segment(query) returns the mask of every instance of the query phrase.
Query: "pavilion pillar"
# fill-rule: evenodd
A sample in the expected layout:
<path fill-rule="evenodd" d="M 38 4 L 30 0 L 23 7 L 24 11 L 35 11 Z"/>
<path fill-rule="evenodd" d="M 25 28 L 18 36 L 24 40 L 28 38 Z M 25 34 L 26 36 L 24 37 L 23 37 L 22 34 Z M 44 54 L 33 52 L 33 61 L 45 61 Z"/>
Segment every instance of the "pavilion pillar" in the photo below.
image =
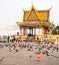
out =
<path fill-rule="evenodd" d="M 25 35 L 28 35 L 27 30 L 27 28 L 25 28 Z"/>
<path fill-rule="evenodd" d="M 44 28 L 42 28 L 42 36 L 44 33 Z"/>
<path fill-rule="evenodd" d="M 22 26 L 22 35 L 24 35 L 25 34 L 25 30 Z"/>
<path fill-rule="evenodd" d="M 40 35 L 40 28 L 38 28 L 38 35 Z"/>
<path fill-rule="evenodd" d="M 34 27 L 33 29 L 33 36 L 34 34 Z"/>
<path fill-rule="evenodd" d="M 33 28 L 31 28 L 33 27 L 29 28 L 29 33 L 33 35 Z"/>
<path fill-rule="evenodd" d="M 21 27 L 20 28 L 20 35 L 25 35 L 25 28 Z"/>
<path fill-rule="evenodd" d="M 40 27 L 38 29 L 38 35 L 42 35 L 43 33 L 43 29 L 44 28 Z"/>
<path fill-rule="evenodd" d="M 25 35 L 26 34 L 26 30 L 24 26 L 23 31 L 23 35 Z"/>
<path fill-rule="evenodd" d="M 32 36 L 33 34 L 33 27 L 32 29 Z"/>
<path fill-rule="evenodd" d="M 20 26 L 20 35 L 22 35 L 22 28 Z"/>
<path fill-rule="evenodd" d="M 36 35 L 36 28 L 34 28 L 34 35 Z"/>
<path fill-rule="evenodd" d="M 22 29 L 22 36 L 23 34 L 23 27 Z"/>
<path fill-rule="evenodd" d="M 31 28 L 29 28 L 29 34 L 31 34 Z"/>
<path fill-rule="evenodd" d="M 34 27 L 33 30 L 33 35 L 35 35 L 34 32 Z"/>

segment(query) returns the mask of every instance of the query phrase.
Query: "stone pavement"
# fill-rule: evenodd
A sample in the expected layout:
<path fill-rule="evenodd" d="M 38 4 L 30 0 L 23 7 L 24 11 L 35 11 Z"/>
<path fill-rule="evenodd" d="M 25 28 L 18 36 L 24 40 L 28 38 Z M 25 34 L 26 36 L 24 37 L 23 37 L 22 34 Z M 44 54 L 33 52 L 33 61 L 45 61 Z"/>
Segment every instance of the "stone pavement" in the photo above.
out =
<path fill-rule="evenodd" d="M 10 52 L 8 47 L 3 47 L 5 48 L 0 48 L 0 65 L 59 65 L 59 51 L 57 52 L 54 51 L 52 55 L 50 52 L 50 56 L 48 56 L 45 54 L 42 55 L 42 61 L 40 62 L 38 61 L 37 54 L 34 53 L 34 51 L 27 51 L 27 48 L 25 48 L 21 49 L 17 47 L 17 49 L 20 51 L 16 52 L 14 49 L 12 52 Z M 31 56 L 31 57 L 30 58 L 30 56 Z"/>

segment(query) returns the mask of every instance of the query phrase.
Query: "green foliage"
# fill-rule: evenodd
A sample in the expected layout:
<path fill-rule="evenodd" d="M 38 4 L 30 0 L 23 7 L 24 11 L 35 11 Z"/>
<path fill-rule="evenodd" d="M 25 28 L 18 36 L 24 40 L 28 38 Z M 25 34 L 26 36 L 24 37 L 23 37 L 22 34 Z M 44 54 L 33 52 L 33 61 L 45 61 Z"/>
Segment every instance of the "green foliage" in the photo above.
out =
<path fill-rule="evenodd" d="M 59 34 L 59 26 L 57 26 L 52 30 L 52 34 Z"/>

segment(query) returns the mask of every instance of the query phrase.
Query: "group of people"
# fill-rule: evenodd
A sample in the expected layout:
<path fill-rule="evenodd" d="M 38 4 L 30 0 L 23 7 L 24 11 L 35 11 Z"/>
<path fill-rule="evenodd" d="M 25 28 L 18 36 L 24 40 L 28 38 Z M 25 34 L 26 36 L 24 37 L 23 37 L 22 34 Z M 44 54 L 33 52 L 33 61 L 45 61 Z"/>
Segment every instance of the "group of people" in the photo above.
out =
<path fill-rule="evenodd" d="M 5 38 L 5 42 L 11 42 L 15 41 L 15 36 L 8 36 Z"/>

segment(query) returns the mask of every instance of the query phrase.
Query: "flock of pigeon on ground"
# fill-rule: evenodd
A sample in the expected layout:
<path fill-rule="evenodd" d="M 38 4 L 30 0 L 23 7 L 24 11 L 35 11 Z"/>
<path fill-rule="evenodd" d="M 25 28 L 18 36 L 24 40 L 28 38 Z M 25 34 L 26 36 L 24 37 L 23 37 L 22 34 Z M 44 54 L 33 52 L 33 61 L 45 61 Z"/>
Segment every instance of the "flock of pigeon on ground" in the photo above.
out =
<path fill-rule="evenodd" d="M 20 50 L 22 50 L 22 49 L 27 49 L 28 52 L 30 51 L 32 52 L 33 51 L 36 54 L 42 53 L 43 56 L 45 53 L 47 56 L 51 56 L 55 52 L 57 52 L 58 53 L 59 52 L 59 47 L 58 44 L 45 44 L 45 43 L 37 44 L 36 42 L 14 42 L 14 43 L 3 43 L 2 45 L 0 45 L 0 49 L 6 47 L 9 49 L 9 52 L 11 52 L 12 53 L 12 51 L 15 51 L 15 52 L 20 52 Z M 5 57 L 4 57 L 0 59 L 0 63 Z M 31 55 L 29 56 L 30 58 L 33 57 Z M 58 56 L 57 58 L 59 58 Z M 18 49 L 18 48 L 20 48 Z M 19 49 L 21 49 L 19 50 Z"/>

